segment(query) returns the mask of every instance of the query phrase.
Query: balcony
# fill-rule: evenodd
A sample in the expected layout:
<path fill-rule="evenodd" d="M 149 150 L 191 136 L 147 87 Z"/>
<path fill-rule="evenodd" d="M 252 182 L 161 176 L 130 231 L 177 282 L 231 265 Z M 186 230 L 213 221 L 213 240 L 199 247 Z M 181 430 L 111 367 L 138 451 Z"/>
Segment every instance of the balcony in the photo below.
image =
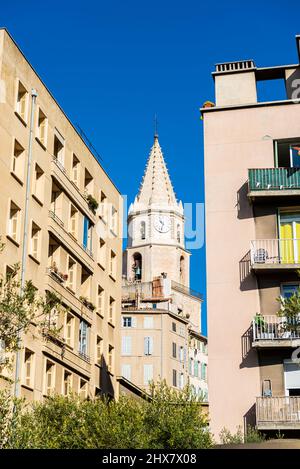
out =
<path fill-rule="evenodd" d="M 300 239 L 261 239 L 251 241 L 250 248 L 250 262 L 252 270 L 256 271 L 277 270 L 296 270 L 300 268 Z"/>
<path fill-rule="evenodd" d="M 287 168 L 274 168 L 252 169 L 248 169 L 248 187 L 249 185 L 248 197 L 254 200 L 256 197 L 273 197 L 300 196 L 300 168 L 294 167 L 289 167 Z"/>
<path fill-rule="evenodd" d="M 253 341 L 252 346 L 256 348 L 290 347 L 300 347 L 300 319 L 288 319 L 274 315 L 270 315 L 268 316 L 258 316 L 254 318 L 252 323 Z"/>
<path fill-rule="evenodd" d="M 256 398 L 256 422 L 258 430 L 274 430 L 278 429 L 295 430 L 300 429 L 300 397 L 293 397 L 287 396 L 285 397 L 260 397 Z"/>

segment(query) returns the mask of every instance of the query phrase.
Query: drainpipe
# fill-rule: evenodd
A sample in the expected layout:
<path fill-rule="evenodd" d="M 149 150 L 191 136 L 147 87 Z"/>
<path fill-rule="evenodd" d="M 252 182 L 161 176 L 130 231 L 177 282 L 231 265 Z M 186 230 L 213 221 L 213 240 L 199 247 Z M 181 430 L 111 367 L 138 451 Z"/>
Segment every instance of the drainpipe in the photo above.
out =
<path fill-rule="evenodd" d="M 29 137 L 28 154 L 27 167 L 26 190 L 25 206 L 24 215 L 24 228 L 22 242 L 22 250 L 21 273 L 21 287 L 20 285 L 21 294 L 22 296 L 25 286 L 25 281 L 26 267 L 27 255 L 28 233 L 29 207 L 31 174 L 32 154 L 33 126 L 34 128 L 34 114 L 37 95 L 37 91 L 33 88 L 31 91 L 31 107 L 30 122 Z M 19 330 L 18 335 L 18 349 L 16 353 L 15 379 L 14 386 L 14 397 L 20 397 L 20 365 L 21 355 L 20 350 L 21 338 L 21 334 Z"/>

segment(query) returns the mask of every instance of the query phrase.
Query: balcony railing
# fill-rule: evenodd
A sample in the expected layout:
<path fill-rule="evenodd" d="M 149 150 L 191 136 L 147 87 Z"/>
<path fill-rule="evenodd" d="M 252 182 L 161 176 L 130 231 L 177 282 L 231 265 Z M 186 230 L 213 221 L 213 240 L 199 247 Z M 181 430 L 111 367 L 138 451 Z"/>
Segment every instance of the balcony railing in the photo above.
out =
<path fill-rule="evenodd" d="M 260 397 L 256 398 L 256 421 L 258 428 L 262 427 L 266 429 L 268 428 L 300 428 L 300 397 L 289 396 L 285 397 Z"/>
<path fill-rule="evenodd" d="M 285 340 L 300 339 L 300 314 L 298 318 L 289 318 L 281 317 L 274 315 L 267 316 L 256 316 L 253 320 L 253 342 L 264 341 Z"/>
<path fill-rule="evenodd" d="M 49 211 L 49 217 L 50 217 L 57 222 L 60 226 L 64 227 L 64 222 L 56 215 L 54 211 L 50 210 Z"/>
<path fill-rule="evenodd" d="M 172 280 L 171 285 L 174 290 L 190 295 L 202 300 L 203 298 L 202 294 L 188 287 Z"/>
<path fill-rule="evenodd" d="M 250 250 L 251 265 L 256 264 L 300 264 L 300 239 L 260 239 L 258 240 L 251 241 Z"/>
<path fill-rule="evenodd" d="M 249 187 L 250 191 L 286 190 L 299 189 L 300 191 L 300 168 L 266 168 L 262 169 L 248 169 Z"/>

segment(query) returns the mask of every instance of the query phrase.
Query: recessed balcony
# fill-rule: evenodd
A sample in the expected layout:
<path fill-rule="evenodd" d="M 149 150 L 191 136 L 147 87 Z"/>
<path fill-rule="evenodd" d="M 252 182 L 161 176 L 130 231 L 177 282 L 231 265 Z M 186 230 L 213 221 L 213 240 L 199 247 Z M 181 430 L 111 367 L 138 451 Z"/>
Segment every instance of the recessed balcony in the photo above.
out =
<path fill-rule="evenodd" d="M 257 429 L 262 430 L 274 430 L 278 429 L 295 430 L 300 429 L 300 397 L 294 396 L 286 396 L 282 397 L 260 397 L 256 398 L 256 421 Z"/>
<path fill-rule="evenodd" d="M 264 316 L 258 315 L 253 319 L 252 326 L 253 341 L 252 346 L 256 348 L 275 348 L 290 347 L 294 348 L 300 346 L 300 319 L 289 319 L 275 315 Z"/>
<path fill-rule="evenodd" d="M 248 171 L 248 184 L 249 188 L 248 193 L 248 197 L 252 199 L 260 197 L 277 197 L 300 196 L 300 168 L 294 167 L 288 167 L 284 168 L 272 168 L 250 169 Z"/>
<path fill-rule="evenodd" d="M 270 270 L 276 271 L 277 270 L 295 270 L 300 269 L 300 239 L 260 239 L 251 241 L 250 248 L 250 261 L 252 270 L 257 271 L 255 272 Z"/>

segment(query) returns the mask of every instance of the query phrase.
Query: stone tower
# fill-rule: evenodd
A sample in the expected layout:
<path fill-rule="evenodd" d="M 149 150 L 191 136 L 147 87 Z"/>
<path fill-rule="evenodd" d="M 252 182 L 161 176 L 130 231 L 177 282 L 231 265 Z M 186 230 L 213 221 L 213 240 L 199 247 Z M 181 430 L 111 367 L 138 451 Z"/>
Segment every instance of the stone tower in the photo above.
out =
<path fill-rule="evenodd" d="M 124 274 L 128 280 L 139 280 L 143 282 L 152 281 L 154 277 L 160 276 L 163 272 L 170 279 L 189 288 L 189 252 L 185 250 L 184 237 L 184 223 L 183 206 L 181 201 L 177 201 L 158 139 L 158 135 L 155 135 L 138 195 L 130 206 L 128 214 L 128 245 L 124 255 Z"/>

